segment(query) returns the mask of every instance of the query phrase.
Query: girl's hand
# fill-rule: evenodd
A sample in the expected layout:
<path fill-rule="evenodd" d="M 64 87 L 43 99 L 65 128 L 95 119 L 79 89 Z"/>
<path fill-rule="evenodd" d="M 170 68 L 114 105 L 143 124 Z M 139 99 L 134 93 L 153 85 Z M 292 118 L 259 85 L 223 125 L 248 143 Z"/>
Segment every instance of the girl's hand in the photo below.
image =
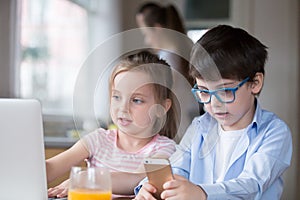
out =
<path fill-rule="evenodd" d="M 206 200 L 207 196 L 203 189 L 201 187 L 194 184 L 189 181 L 181 176 L 175 175 L 174 174 L 175 180 L 167 181 L 163 186 L 164 190 L 161 195 L 162 199 L 171 200 L 191 200 L 195 199 L 200 200 Z"/>
<path fill-rule="evenodd" d="M 69 194 L 68 193 L 69 179 L 67 179 L 67 180 L 63 182 L 59 185 L 53 188 L 49 188 L 48 191 L 48 197 L 56 197 L 60 198 L 65 197 Z"/>
<path fill-rule="evenodd" d="M 144 183 L 138 194 L 133 200 L 157 200 L 152 196 L 153 195 L 151 194 L 156 192 L 156 188 L 152 185 L 151 184 L 146 182 L 147 183 Z"/>

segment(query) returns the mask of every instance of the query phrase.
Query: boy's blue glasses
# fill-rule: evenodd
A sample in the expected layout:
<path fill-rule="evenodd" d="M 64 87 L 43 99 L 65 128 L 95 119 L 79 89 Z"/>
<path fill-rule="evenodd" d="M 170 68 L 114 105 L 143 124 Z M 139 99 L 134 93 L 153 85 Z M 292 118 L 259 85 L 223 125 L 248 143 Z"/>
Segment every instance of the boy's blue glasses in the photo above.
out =
<path fill-rule="evenodd" d="M 237 87 L 231 88 L 221 88 L 216 90 L 212 90 L 198 89 L 198 87 L 196 83 L 193 88 L 191 90 L 196 100 L 200 103 L 202 103 L 207 104 L 211 102 L 211 98 L 213 94 L 220 102 L 225 103 L 230 103 L 234 102 L 235 98 L 235 92 L 244 84 L 251 78 L 247 77 L 236 86 Z"/>

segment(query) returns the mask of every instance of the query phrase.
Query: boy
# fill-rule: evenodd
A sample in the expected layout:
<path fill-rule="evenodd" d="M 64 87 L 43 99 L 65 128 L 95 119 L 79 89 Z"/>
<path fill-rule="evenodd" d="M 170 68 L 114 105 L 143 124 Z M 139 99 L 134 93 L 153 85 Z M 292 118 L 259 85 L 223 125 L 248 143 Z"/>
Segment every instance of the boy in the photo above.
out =
<path fill-rule="evenodd" d="M 171 161 L 175 179 L 164 184 L 164 190 L 161 195 L 162 199 L 177 199 L 181 200 L 204 199 L 280 199 L 283 188 L 283 172 L 289 167 L 292 153 L 292 142 L 290 130 L 285 123 L 274 114 L 261 108 L 256 97 L 262 90 L 264 78 L 264 67 L 267 57 L 266 47 L 256 39 L 243 30 L 226 25 L 220 25 L 210 30 L 195 44 L 191 56 L 190 74 L 197 81 L 192 91 L 197 101 L 204 104 L 206 112 L 203 116 L 195 118 L 188 129 Z M 151 185 L 145 182 L 135 199 L 154 199 L 151 194 L 157 190 Z"/>

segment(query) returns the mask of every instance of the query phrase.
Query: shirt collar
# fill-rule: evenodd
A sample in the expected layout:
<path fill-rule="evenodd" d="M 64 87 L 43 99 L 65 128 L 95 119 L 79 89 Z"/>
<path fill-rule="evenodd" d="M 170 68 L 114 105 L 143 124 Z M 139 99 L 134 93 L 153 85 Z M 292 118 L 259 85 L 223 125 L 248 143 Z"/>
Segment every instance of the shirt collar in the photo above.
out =
<path fill-rule="evenodd" d="M 249 124 L 248 129 L 255 128 L 257 130 L 258 130 L 261 124 L 262 118 L 262 109 L 257 99 L 255 99 L 255 105 L 256 107 L 254 116 L 252 122 Z M 257 131 L 256 132 L 257 134 Z"/>

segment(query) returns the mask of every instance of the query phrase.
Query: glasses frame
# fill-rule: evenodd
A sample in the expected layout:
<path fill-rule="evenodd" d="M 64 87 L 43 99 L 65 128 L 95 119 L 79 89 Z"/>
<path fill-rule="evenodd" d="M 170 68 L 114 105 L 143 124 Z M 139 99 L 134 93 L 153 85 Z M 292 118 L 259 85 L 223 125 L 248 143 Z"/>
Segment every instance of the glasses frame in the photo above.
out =
<path fill-rule="evenodd" d="M 216 90 L 212 90 L 198 89 L 198 87 L 196 83 L 191 90 L 194 96 L 197 101 L 197 102 L 207 104 L 211 102 L 212 95 L 213 95 L 222 103 L 231 103 L 235 101 L 235 92 L 247 82 L 251 79 L 248 77 L 247 77 L 239 83 L 236 87 L 230 88 L 221 88 Z M 229 101 L 224 101 L 219 97 L 217 93 L 219 91 L 231 91 L 233 94 L 233 100 Z M 196 93 L 198 92 L 202 92 L 206 93 L 210 95 L 209 100 L 204 102 L 199 99 Z"/>

